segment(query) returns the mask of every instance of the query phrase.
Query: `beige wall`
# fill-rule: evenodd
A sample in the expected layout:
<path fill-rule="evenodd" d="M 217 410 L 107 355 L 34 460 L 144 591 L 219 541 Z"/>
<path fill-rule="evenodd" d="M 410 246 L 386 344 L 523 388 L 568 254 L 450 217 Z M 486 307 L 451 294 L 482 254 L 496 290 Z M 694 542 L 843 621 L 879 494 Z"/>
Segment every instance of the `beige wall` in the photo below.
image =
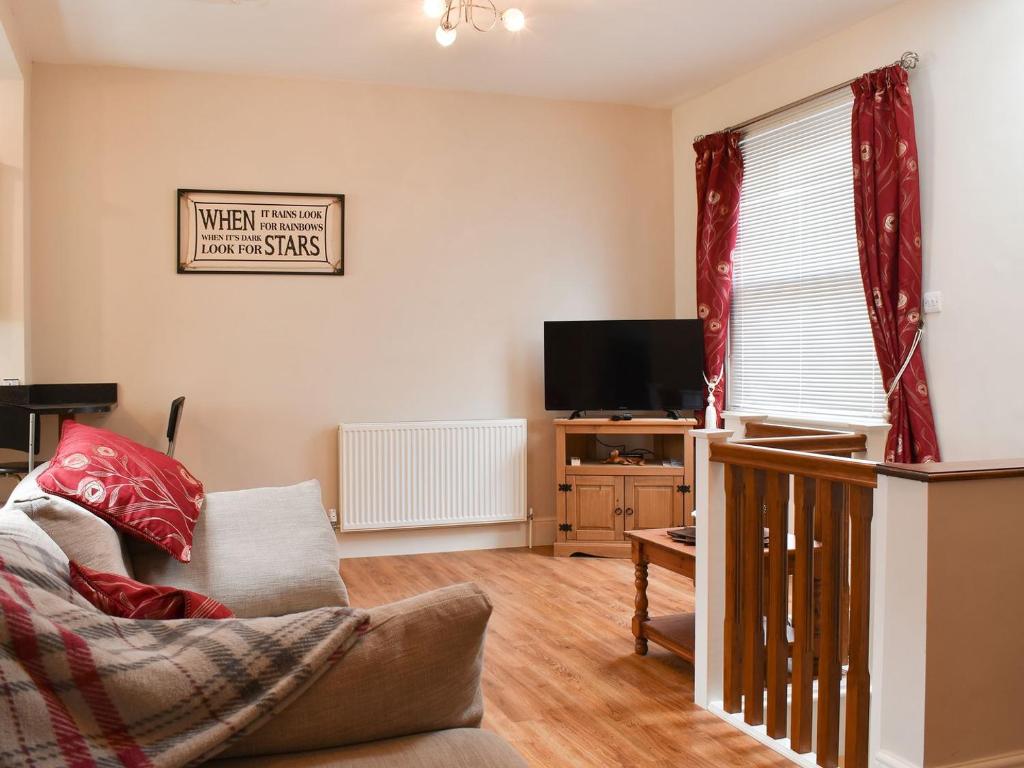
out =
<path fill-rule="evenodd" d="M 36 65 L 32 100 L 33 218 L 32 350 L 35 381 L 110 380 L 119 382 L 121 403 L 106 424 L 150 444 L 162 445 L 167 408 L 175 394 L 188 396 L 178 454 L 214 490 L 320 478 L 328 505 L 337 503 L 336 428 L 341 421 L 524 417 L 530 418 L 529 500 L 538 517 L 553 517 L 552 416 L 543 410 L 542 321 L 549 319 L 673 316 L 672 179 L 669 111 L 332 82 Z M 342 277 L 176 275 L 174 190 L 179 187 L 346 193 L 346 275 Z"/>
<path fill-rule="evenodd" d="M 1024 148 L 1014 132 L 1024 121 L 1024 104 L 1019 97 L 1024 69 L 1024 46 L 1020 46 L 1020 30 L 1024 28 L 1024 3 L 1017 0 L 912 0 L 753 71 L 674 110 L 676 241 L 676 310 L 680 317 L 695 317 L 694 282 L 695 201 L 692 141 L 695 135 L 721 129 L 895 60 L 908 48 L 921 54 L 921 65 L 911 76 L 921 159 L 925 289 L 944 292 L 945 311 L 928 316 L 924 347 L 940 440 L 946 460 L 1024 455 L 1020 426 L 1024 421 L 1024 398 L 1019 397 L 1019 383 L 1024 376 L 1024 358 L 1017 351 L 1018 291 L 1024 284 L 1024 264 L 1019 245 L 1024 237 L 1024 187 L 1020 182 Z"/>
<path fill-rule="evenodd" d="M 1024 534 L 1024 517 L 1021 513 L 1024 479 L 1011 478 L 927 484 L 928 550 L 926 684 L 924 766 L 952 766 L 987 757 L 1013 755 L 1000 765 L 1020 765 L 1024 760 L 1024 730 L 1021 726 L 1021 705 L 1024 700 L 1024 614 L 1020 609 L 1020 586 L 1024 581 L 1024 560 L 1019 553 Z"/>

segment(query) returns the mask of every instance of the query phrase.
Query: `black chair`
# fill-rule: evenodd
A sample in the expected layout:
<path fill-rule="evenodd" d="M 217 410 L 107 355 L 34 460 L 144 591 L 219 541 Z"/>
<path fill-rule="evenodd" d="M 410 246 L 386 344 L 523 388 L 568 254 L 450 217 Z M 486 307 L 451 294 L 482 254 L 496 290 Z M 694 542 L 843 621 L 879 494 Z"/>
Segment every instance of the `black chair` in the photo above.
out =
<path fill-rule="evenodd" d="M 0 406 L 0 448 L 17 450 L 29 454 L 30 435 L 33 431 L 31 443 L 34 447 L 34 452 L 37 457 L 40 449 L 40 426 L 38 417 L 33 418 L 27 410 L 11 406 Z M 30 470 L 28 459 L 24 461 L 0 462 L 0 478 L 7 477 L 23 478 Z"/>
<path fill-rule="evenodd" d="M 185 401 L 185 397 L 181 396 L 174 399 L 171 404 L 166 434 L 168 445 L 166 452 L 168 456 L 173 457 L 175 448 L 175 441 Z"/>

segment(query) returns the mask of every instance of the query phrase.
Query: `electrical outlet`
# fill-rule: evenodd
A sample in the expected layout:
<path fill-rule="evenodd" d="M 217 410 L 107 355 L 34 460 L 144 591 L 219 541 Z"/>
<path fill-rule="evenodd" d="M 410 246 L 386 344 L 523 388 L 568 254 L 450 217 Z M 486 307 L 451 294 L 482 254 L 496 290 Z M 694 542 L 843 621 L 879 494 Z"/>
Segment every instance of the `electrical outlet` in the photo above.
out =
<path fill-rule="evenodd" d="M 924 293 L 923 298 L 923 310 L 925 314 L 937 313 L 941 312 L 943 308 L 943 297 L 941 291 L 932 291 Z"/>

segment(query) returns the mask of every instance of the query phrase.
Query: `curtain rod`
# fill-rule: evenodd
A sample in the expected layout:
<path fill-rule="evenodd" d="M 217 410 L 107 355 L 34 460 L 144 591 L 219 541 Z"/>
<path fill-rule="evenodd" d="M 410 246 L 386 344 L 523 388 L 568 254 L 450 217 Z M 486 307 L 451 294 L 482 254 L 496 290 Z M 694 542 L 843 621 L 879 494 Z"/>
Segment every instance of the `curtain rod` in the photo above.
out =
<path fill-rule="evenodd" d="M 824 96 L 848 87 L 861 78 L 858 77 L 822 90 L 729 127 L 725 128 L 722 132 L 738 131 L 751 125 Z M 897 65 L 908 71 L 915 69 L 919 62 L 919 55 L 912 51 L 907 51 L 892 65 Z M 694 138 L 695 143 L 706 136 L 701 134 Z"/>

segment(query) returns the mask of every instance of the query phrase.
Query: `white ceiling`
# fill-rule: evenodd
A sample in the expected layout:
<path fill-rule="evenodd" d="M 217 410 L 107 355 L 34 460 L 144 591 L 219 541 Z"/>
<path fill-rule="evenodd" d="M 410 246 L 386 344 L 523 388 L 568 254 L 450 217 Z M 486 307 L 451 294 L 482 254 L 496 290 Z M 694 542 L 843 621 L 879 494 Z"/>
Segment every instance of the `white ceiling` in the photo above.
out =
<path fill-rule="evenodd" d="M 527 29 L 516 36 L 500 27 L 486 34 L 462 29 L 454 46 L 443 50 L 434 40 L 435 23 L 423 15 L 420 0 L 12 0 L 13 9 L 35 61 L 85 63 L 183 70 L 323 77 L 418 86 L 669 107 L 709 89 L 754 66 L 874 14 L 899 0 L 518 0 L 497 0 L 520 6 L 527 16 Z"/>

